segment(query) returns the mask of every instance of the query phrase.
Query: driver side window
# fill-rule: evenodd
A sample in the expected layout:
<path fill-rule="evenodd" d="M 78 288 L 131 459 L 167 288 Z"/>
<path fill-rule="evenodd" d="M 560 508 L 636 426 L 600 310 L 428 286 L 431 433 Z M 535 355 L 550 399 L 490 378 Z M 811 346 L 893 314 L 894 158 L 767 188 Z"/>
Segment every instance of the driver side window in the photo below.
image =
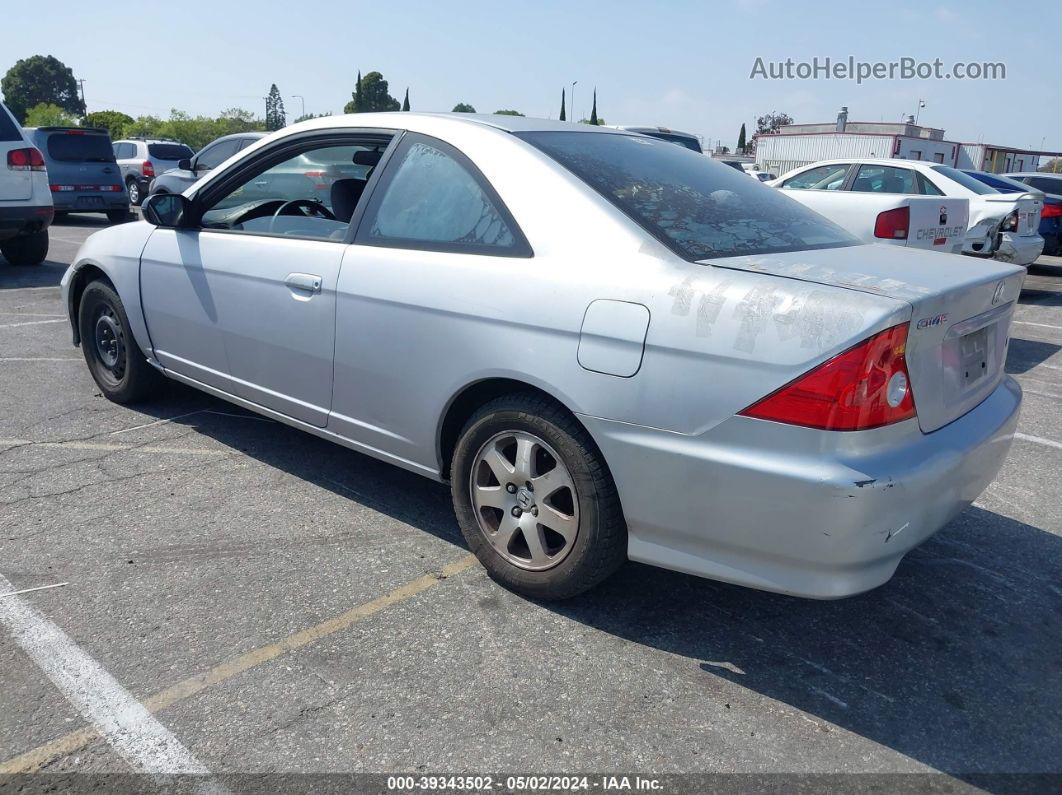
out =
<path fill-rule="evenodd" d="M 330 145 L 307 149 L 255 172 L 221 197 L 211 201 L 202 216 L 202 229 L 261 235 L 276 235 L 315 239 L 342 241 L 369 177 L 387 145 L 387 140 L 346 145 Z"/>

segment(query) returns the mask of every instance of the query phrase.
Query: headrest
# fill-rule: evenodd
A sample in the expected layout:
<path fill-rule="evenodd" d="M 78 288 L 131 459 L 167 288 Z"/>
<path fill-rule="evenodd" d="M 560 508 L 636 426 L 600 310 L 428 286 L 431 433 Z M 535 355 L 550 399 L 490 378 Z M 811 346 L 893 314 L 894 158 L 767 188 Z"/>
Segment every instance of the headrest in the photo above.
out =
<path fill-rule="evenodd" d="M 357 165 L 375 167 L 379 162 L 383 153 L 377 150 L 357 150 L 353 156 L 353 163 Z"/>

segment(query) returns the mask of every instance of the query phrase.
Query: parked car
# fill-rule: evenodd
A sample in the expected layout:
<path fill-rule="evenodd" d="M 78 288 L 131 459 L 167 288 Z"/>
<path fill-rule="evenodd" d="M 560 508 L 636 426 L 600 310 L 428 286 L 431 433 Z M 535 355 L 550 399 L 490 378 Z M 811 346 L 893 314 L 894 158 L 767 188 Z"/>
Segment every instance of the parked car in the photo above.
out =
<path fill-rule="evenodd" d="M 128 192 L 130 203 L 139 206 L 148 194 L 151 180 L 169 170 L 177 168 L 182 160 L 190 159 L 195 155 L 188 146 L 175 141 L 159 139 L 129 138 L 114 142 L 113 147 L 114 156 L 121 170 L 122 178 Z"/>
<path fill-rule="evenodd" d="M 109 134 L 104 129 L 71 127 L 26 128 L 27 134 L 43 155 L 55 213 L 62 214 L 71 212 L 104 213 L 110 222 L 119 223 L 129 219 L 129 199 L 121 181 L 119 169 L 113 156 Z"/>
<path fill-rule="evenodd" d="M 618 125 L 609 128 L 638 133 L 679 145 L 699 153 L 703 152 L 699 137 L 691 133 L 683 132 L 664 127 L 656 126 Z"/>
<path fill-rule="evenodd" d="M 757 179 L 762 182 L 768 182 L 777 179 L 777 175 L 773 173 L 752 169 L 754 170 L 745 169 L 745 173 Z"/>
<path fill-rule="evenodd" d="M 216 169 L 186 193 L 151 196 L 140 222 L 100 231 L 86 241 L 62 280 L 62 296 L 90 372 L 105 397 L 124 404 L 148 397 L 166 376 L 329 440 L 448 484 L 464 539 L 494 579 L 539 599 L 569 597 L 599 583 L 627 559 L 789 594 L 828 598 L 862 592 L 888 580 L 902 557 L 976 498 L 1000 468 L 1016 428 L 1021 389 L 1004 371 L 1007 338 L 1024 271 L 1006 263 L 940 255 L 865 244 L 790 198 L 682 146 L 622 131 L 516 117 L 402 113 L 325 117 L 276 134 Z M 298 182 L 268 179 L 302 158 L 370 167 L 366 178 L 338 179 L 317 199 L 304 199 Z M 272 196 L 244 189 L 261 182 L 276 188 Z"/>
<path fill-rule="evenodd" d="M 4 165 L 0 169 L 0 253 L 11 265 L 38 265 L 46 259 L 49 245 L 48 231 L 54 212 L 44 158 L 40 151 L 32 145 L 15 119 L 4 105 L 0 102 L 0 160 Z"/>
<path fill-rule="evenodd" d="M 148 193 L 181 193 L 214 168 L 247 146 L 265 137 L 266 133 L 258 132 L 246 132 L 220 137 L 205 146 L 189 160 L 185 159 L 180 160 L 176 168 L 160 173 L 150 182 Z"/>
<path fill-rule="evenodd" d="M 1002 175 L 1021 182 L 1047 195 L 1062 196 L 1062 174 L 1054 174 L 1046 172 L 1015 172 Z"/>
<path fill-rule="evenodd" d="M 1039 183 L 1056 188 L 1060 193 L 1043 193 L 1043 206 L 1040 217 L 1039 234 L 1044 240 L 1043 255 L 1058 256 L 1062 251 L 1062 177 L 1054 185 L 1049 181 Z M 1003 193 L 1011 193 L 1040 192 L 1039 188 L 1018 178 L 1022 175 L 1008 176 L 977 171 L 964 171 L 969 175 Z M 1032 175 L 1035 179 L 1041 175 Z"/>
<path fill-rule="evenodd" d="M 788 175 L 774 183 L 785 193 L 813 210 L 822 214 L 866 242 L 917 248 L 952 254 L 962 253 L 969 218 L 969 199 L 961 198 L 916 196 L 884 191 L 846 191 L 842 189 L 850 177 L 851 163 L 823 163 Z M 885 168 L 868 169 L 863 173 L 881 180 Z"/>
<path fill-rule="evenodd" d="M 1015 172 L 1003 176 L 1022 182 L 1045 194 L 1045 205 L 1041 221 L 1041 235 L 1045 237 L 1045 253 L 1055 256 L 1062 255 L 1062 242 L 1060 238 L 1062 234 L 1062 185 L 1062 174 L 1056 174 L 1040 172 Z M 1046 218 L 1050 221 L 1046 229 L 1042 221 Z"/>
<path fill-rule="evenodd" d="M 1005 195 L 953 167 L 928 162 L 899 159 L 840 159 L 819 162 L 790 171 L 771 184 L 787 189 L 794 189 L 821 173 L 830 172 L 831 176 L 814 189 L 843 191 L 847 194 L 865 192 L 964 198 L 969 200 L 969 219 L 962 252 L 971 256 L 992 257 L 1026 267 L 1039 256 L 1044 245 L 1038 231 L 1042 200 L 1033 194 Z"/>

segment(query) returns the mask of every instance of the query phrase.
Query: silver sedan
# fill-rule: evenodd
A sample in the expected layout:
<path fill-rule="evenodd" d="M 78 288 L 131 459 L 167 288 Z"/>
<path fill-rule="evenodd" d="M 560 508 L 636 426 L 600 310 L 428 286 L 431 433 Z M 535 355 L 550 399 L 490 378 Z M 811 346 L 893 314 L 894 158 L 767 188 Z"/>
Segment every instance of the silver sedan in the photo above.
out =
<path fill-rule="evenodd" d="M 824 599 L 858 593 L 887 582 L 905 553 L 935 532 L 981 493 L 1005 459 L 1017 418 L 1021 392 L 1002 367 L 1023 270 L 997 262 L 862 244 L 827 220 L 740 172 L 673 144 L 630 132 L 512 117 L 406 113 L 316 118 L 257 141 L 183 193 L 149 198 L 142 221 L 103 230 L 87 240 L 62 282 L 75 338 L 103 395 L 125 404 L 150 397 L 166 376 L 373 457 L 450 484 L 456 516 L 468 544 L 496 581 L 535 598 L 568 598 L 604 580 L 627 559 L 763 589 Z M 299 163 L 336 163 L 325 174 Z"/>

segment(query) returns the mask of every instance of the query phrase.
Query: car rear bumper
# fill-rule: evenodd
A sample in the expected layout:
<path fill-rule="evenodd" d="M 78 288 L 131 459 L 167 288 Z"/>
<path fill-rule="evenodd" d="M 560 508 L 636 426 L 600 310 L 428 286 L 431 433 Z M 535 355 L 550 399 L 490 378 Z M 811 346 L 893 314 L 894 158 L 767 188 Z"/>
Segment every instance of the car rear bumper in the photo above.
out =
<path fill-rule="evenodd" d="M 54 209 L 58 212 L 105 212 L 118 209 L 128 209 L 129 205 L 128 193 L 123 192 L 93 193 L 58 192 L 53 195 Z"/>
<path fill-rule="evenodd" d="M 1021 389 L 1013 379 L 1007 377 L 985 401 L 956 421 L 927 435 L 920 432 L 916 420 L 858 433 L 826 432 L 735 416 L 699 436 L 689 436 L 584 416 L 580 417 L 600 447 L 616 481 L 629 531 L 628 555 L 632 560 L 761 589 L 812 598 L 838 598 L 862 592 L 887 582 L 905 553 L 928 538 L 976 498 L 997 475 L 1009 449 L 1021 405 Z"/>
<path fill-rule="evenodd" d="M 994 255 L 995 259 L 1021 266 L 1027 266 L 1035 261 L 1042 254 L 1045 244 L 1044 238 L 1037 234 L 1021 236 L 1006 232 L 1001 234 L 1000 243 Z"/>
<path fill-rule="evenodd" d="M 19 206 L 17 207 L 0 207 L 0 240 L 5 240 L 46 229 L 52 222 L 54 215 L 54 208 L 50 206 Z"/>

